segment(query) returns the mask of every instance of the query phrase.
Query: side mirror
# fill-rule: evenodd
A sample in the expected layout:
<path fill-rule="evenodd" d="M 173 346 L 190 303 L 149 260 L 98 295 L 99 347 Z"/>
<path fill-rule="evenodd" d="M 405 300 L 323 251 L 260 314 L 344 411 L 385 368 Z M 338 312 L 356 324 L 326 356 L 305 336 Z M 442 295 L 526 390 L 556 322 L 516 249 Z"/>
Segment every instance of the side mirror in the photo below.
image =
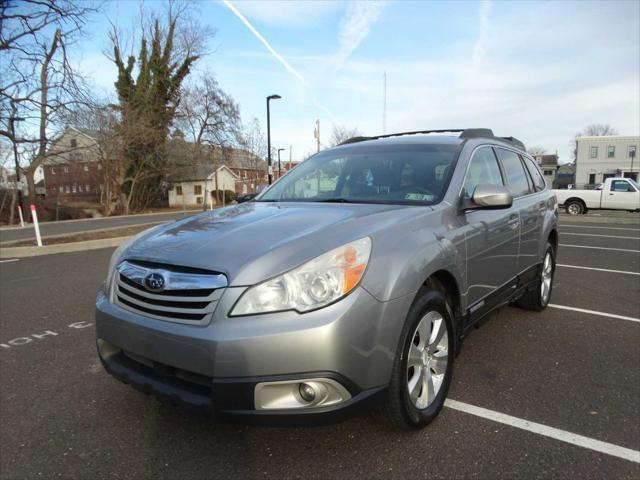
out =
<path fill-rule="evenodd" d="M 511 207 L 513 202 L 513 198 L 511 193 L 505 186 L 486 184 L 481 184 L 476 187 L 470 200 L 465 200 L 463 206 L 463 210 L 486 209 L 505 209 Z"/>

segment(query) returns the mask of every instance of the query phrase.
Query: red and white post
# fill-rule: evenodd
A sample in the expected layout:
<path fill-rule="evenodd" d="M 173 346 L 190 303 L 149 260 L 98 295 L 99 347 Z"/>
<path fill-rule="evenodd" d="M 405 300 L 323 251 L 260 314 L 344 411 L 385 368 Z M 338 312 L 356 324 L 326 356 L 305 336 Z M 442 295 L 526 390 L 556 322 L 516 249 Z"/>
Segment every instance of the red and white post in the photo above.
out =
<path fill-rule="evenodd" d="M 35 205 L 31 204 L 30 206 L 35 233 L 38 247 L 42 247 L 42 241 L 40 232 L 39 227 L 38 219 Z"/>
<path fill-rule="evenodd" d="M 19 204 L 17 207 L 17 209 L 19 214 L 20 224 L 21 222 L 21 227 L 24 227 L 24 219 L 23 215 L 22 208 Z"/>

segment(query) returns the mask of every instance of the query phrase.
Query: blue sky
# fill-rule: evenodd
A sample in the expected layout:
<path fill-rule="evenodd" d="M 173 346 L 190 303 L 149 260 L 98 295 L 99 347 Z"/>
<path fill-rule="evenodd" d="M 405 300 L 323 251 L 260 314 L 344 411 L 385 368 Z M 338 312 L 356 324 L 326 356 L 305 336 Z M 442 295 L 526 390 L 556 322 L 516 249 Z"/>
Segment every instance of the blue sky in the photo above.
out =
<path fill-rule="evenodd" d="M 387 131 L 472 127 L 491 127 L 496 134 L 516 136 L 531 145 L 543 146 L 550 154 L 558 150 L 562 162 L 569 161 L 569 141 L 574 133 L 590 123 L 610 123 L 622 134 L 640 135 L 640 1 L 575 2 L 467 2 L 389 1 L 385 2 L 301 1 L 229 1 L 273 48 L 271 52 L 224 2 L 202 1 L 196 4 L 199 19 L 217 30 L 206 57 L 198 63 L 197 71 L 213 71 L 224 89 L 239 103 L 244 121 L 257 117 L 265 127 L 265 96 L 276 92 L 284 98 L 272 104 L 272 145 L 279 147 L 293 146 L 294 160 L 316 149 L 313 136 L 315 119 L 320 118 L 323 141 L 327 141 L 333 123 L 355 127 L 367 136 L 382 133 L 383 72 L 387 72 Z M 93 79 L 96 89 L 112 95 L 116 69 L 101 53 L 108 47 L 109 21 L 127 29 L 136 19 L 141 3 L 133 0 L 113 1 L 91 24 L 91 36 L 81 44 L 80 66 Z M 146 2 L 147 9 L 161 8 L 160 2 Z"/>

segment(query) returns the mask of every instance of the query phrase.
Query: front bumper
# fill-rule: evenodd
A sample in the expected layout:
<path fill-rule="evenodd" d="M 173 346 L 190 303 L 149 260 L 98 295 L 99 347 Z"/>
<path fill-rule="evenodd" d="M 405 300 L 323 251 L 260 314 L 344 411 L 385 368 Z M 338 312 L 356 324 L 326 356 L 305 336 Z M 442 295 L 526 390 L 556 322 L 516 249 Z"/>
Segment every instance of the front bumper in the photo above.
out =
<path fill-rule="evenodd" d="M 373 401 L 389 382 L 399 335 L 412 299 L 405 297 L 388 302 L 380 302 L 363 289 L 358 288 L 344 299 L 323 309 L 302 315 L 289 312 L 230 318 L 226 314 L 245 288 L 228 288 L 224 293 L 209 324 L 201 326 L 179 324 L 152 319 L 123 309 L 109 302 L 103 294 L 99 294 L 96 305 L 96 329 L 101 359 L 106 370 L 120 380 L 170 403 L 196 409 L 216 412 L 260 423 L 323 423 L 340 419 L 359 407 L 362 402 Z M 267 410 L 256 410 L 254 403 L 255 384 L 267 381 L 318 378 L 331 378 L 346 388 L 352 398 L 338 404 L 325 407 Z"/>

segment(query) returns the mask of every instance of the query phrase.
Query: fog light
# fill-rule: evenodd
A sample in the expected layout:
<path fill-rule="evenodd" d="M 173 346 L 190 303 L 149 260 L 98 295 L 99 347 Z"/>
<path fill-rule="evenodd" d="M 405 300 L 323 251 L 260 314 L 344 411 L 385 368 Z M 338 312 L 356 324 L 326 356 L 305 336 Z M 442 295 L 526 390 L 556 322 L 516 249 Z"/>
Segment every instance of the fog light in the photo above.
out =
<path fill-rule="evenodd" d="M 313 387 L 306 383 L 299 383 L 299 394 L 303 400 L 310 403 L 314 401 L 316 397 L 316 393 Z"/>

